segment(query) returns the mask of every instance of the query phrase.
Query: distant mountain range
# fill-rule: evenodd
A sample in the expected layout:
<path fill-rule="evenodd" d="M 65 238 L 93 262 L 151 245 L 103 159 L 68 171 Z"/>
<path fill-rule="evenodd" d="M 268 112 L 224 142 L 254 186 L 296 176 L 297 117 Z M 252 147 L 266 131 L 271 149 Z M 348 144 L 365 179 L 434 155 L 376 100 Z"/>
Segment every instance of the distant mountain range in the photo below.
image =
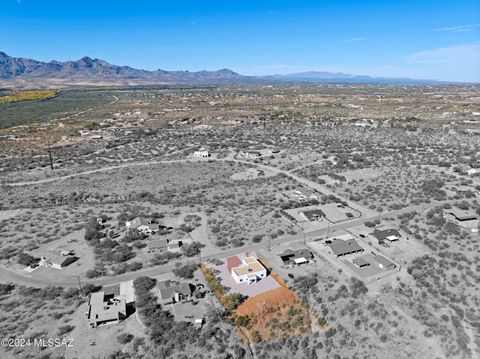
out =
<path fill-rule="evenodd" d="M 57 61 L 45 62 L 24 58 L 14 58 L 0 51 L 0 87 L 28 87 L 32 88 L 74 86 L 130 85 L 171 84 L 190 84 L 194 85 L 209 84 L 295 82 L 348 83 L 431 83 L 436 81 L 393 78 L 375 78 L 367 76 L 356 76 L 343 73 L 319 72 L 307 72 L 284 75 L 258 76 L 245 76 L 228 69 L 223 69 L 216 71 L 199 71 L 195 72 L 183 71 L 167 71 L 159 69 L 152 71 L 137 69 L 127 66 L 113 65 L 103 60 L 84 57 L 76 61 L 61 62 Z"/>

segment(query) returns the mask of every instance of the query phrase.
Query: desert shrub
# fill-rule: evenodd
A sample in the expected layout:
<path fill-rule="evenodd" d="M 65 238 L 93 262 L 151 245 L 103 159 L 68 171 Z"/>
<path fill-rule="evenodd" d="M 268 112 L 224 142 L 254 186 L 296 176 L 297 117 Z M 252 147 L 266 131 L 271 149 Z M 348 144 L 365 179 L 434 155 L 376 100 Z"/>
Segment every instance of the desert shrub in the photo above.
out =
<path fill-rule="evenodd" d="M 58 332 L 57 330 L 57 335 L 61 336 L 66 334 L 72 331 L 75 327 L 71 325 L 67 325 L 59 327 Z"/>
<path fill-rule="evenodd" d="M 104 235 L 101 231 L 103 227 L 102 225 L 98 223 L 96 218 L 91 218 L 85 225 L 85 233 L 84 238 L 86 241 L 90 241 L 95 239 L 99 239 L 103 237 L 104 237 Z"/>
<path fill-rule="evenodd" d="M 164 253 L 159 253 L 155 254 L 151 261 L 152 266 L 153 265 L 161 265 L 165 264 L 174 259 L 181 257 L 181 253 L 173 252 L 166 252 Z"/>
<path fill-rule="evenodd" d="M 356 279 L 358 278 L 352 277 L 351 280 L 350 285 L 350 289 L 354 298 L 356 298 L 359 296 L 368 292 L 368 288 L 366 286 L 363 281 Z"/>
<path fill-rule="evenodd" d="M 224 297 L 224 304 L 227 311 L 234 311 L 243 300 L 243 295 L 237 292 L 234 292 Z"/>
<path fill-rule="evenodd" d="M 18 259 L 17 262 L 22 265 L 29 266 L 37 264 L 39 261 L 39 259 L 32 256 L 32 255 L 22 252 L 21 251 L 18 255 Z"/>
<path fill-rule="evenodd" d="M 157 282 L 156 279 L 144 276 L 135 279 L 133 283 L 136 292 L 140 293 L 138 294 L 144 293 L 149 291 L 155 286 Z"/>
<path fill-rule="evenodd" d="M 121 334 L 117 336 L 117 341 L 121 344 L 126 344 L 130 342 L 134 339 L 134 335 L 133 335 L 129 333 L 121 333 Z"/>
<path fill-rule="evenodd" d="M 257 234 L 253 236 L 252 241 L 255 243 L 261 242 L 263 237 L 262 235 L 258 234 Z"/>
<path fill-rule="evenodd" d="M 188 263 L 182 266 L 178 262 L 177 265 L 172 271 L 176 276 L 186 279 L 190 279 L 194 277 L 194 272 L 198 269 L 198 265 L 194 263 Z"/>
<path fill-rule="evenodd" d="M 248 315 L 240 315 L 242 316 L 237 316 L 235 320 L 235 323 L 240 326 L 246 327 L 250 323 L 251 319 Z"/>
<path fill-rule="evenodd" d="M 184 254 L 188 257 L 192 257 L 197 255 L 200 254 L 201 250 L 205 245 L 199 242 L 193 242 L 190 244 L 186 244 L 182 246 L 182 250 Z"/>
<path fill-rule="evenodd" d="M 0 295 L 2 295 L 9 294 L 15 287 L 15 285 L 13 284 L 4 284 L 0 283 Z"/>
<path fill-rule="evenodd" d="M 253 342 L 255 343 L 259 343 L 262 339 L 259 332 L 256 330 L 252 332 L 251 337 Z"/>

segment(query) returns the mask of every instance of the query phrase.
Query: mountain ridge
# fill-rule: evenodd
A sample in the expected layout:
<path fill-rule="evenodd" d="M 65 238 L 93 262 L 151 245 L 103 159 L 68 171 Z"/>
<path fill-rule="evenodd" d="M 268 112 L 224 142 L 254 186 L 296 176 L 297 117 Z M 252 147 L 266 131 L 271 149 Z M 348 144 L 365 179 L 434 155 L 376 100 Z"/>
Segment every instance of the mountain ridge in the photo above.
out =
<path fill-rule="evenodd" d="M 296 82 L 343 83 L 437 83 L 441 81 L 400 78 L 387 78 L 348 74 L 341 72 L 309 71 L 284 75 L 250 76 L 245 76 L 227 68 L 214 71 L 203 70 L 199 71 L 169 71 L 160 69 L 154 70 L 145 70 L 123 65 L 114 65 L 104 60 L 85 56 L 77 60 L 69 61 L 54 61 L 46 62 L 20 57 L 12 57 L 0 51 L 0 85 L 19 84 L 62 85 L 89 84 L 94 85 L 98 83 L 107 84 L 218 84 L 239 83 Z"/>

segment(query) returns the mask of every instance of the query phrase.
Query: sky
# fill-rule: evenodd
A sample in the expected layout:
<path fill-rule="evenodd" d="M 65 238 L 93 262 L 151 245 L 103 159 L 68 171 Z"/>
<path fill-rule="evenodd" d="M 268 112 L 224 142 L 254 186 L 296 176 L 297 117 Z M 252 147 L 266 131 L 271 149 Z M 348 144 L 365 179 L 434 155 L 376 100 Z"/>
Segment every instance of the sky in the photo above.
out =
<path fill-rule="evenodd" d="M 186 70 L 195 71 L 228 68 L 245 75 L 283 74 L 307 71 L 329 71 L 371 76 L 400 77 L 454 81 L 480 82 L 480 0 L 474 0 L 374 0 L 291 1 L 273 0 L 226 0 L 222 1 L 144 0 L 127 1 L 95 0 L 70 1 L 64 0 L 0 0 L 0 50 L 11 56 L 31 58 L 43 61 L 57 61 L 75 60 L 85 56 L 102 59 L 114 64 L 130 66 L 143 69 Z"/>

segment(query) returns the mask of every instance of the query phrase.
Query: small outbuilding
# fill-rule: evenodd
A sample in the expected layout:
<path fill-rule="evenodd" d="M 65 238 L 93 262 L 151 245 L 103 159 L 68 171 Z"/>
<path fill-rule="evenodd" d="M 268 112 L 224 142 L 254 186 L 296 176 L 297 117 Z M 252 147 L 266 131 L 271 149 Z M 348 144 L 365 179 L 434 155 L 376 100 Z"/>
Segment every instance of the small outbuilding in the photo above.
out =
<path fill-rule="evenodd" d="M 353 264 L 354 264 L 359 268 L 364 268 L 369 266 L 371 264 L 363 258 L 361 257 L 359 257 L 352 260 Z"/>

